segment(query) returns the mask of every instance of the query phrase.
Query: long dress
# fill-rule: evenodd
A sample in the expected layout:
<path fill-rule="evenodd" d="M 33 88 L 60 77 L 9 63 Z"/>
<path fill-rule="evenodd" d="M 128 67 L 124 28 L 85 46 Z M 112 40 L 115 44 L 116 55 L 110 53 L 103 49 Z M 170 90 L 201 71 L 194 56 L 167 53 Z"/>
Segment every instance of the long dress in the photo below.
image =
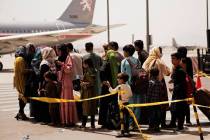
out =
<path fill-rule="evenodd" d="M 74 99 L 73 94 L 73 88 L 71 76 L 72 65 L 72 61 L 70 55 L 68 55 L 64 64 L 61 69 L 62 75 L 61 80 L 62 84 L 61 97 L 63 99 Z M 72 103 L 61 103 L 60 110 L 61 119 L 61 123 L 65 125 L 72 125 L 78 122 L 78 119 L 76 106 L 75 102 L 70 102 Z"/>
<path fill-rule="evenodd" d="M 25 66 L 25 62 L 23 57 L 17 57 L 15 60 L 15 66 L 14 70 L 15 68 L 14 81 L 14 87 L 17 89 L 18 93 L 18 98 L 22 100 L 26 103 L 27 100 L 26 99 L 24 96 L 25 88 L 25 77 L 24 72 Z"/>

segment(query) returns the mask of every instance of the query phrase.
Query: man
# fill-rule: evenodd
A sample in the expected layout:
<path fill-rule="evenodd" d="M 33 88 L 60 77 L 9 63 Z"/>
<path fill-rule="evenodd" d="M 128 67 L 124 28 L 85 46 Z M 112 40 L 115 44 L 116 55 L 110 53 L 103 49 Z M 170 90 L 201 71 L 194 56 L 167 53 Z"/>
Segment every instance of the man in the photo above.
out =
<path fill-rule="evenodd" d="M 186 61 L 186 72 L 190 77 L 193 81 L 193 71 L 192 60 L 188 57 L 187 56 L 187 48 L 185 47 L 179 47 L 177 51 L 181 56 L 181 59 Z M 191 126 L 192 124 L 190 120 L 190 108 L 188 103 L 188 105 L 186 115 L 186 125 Z"/>
<path fill-rule="evenodd" d="M 135 50 L 136 50 L 138 54 L 138 58 L 141 63 L 142 66 L 143 64 L 148 57 L 149 54 L 147 54 L 149 53 L 144 50 L 144 45 L 142 40 L 137 40 L 134 42 Z"/>
<path fill-rule="evenodd" d="M 87 54 L 83 56 L 83 63 L 84 61 L 84 60 L 89 59 L 91 59 L 93 63 L 94 67 L 96 70 L 97 71 L 96 78 L 95 90 L 98 96 L 100 94 L 101 90 L 100 74 L 100 66 L 101 68 L 103 61 L 102 63 L 102 58 L 100 56 L 93 52 L 93 43 L 91 42 L 87 42 L 85 45 L 85 47 Z"/>
<path fill-rule="evenodd" d="M 113 41 L 111 41 L 108 45 L 108 49 L 107 54 L 106 56 L 109 63 L 110 63 L 111 73 L 112 80 L 111 83 L 112 86 L 115 87 L 117 86 L 117 75 L 120 71 L 120 69 L 121 61 L 125 58 L 122 56 L 123 55 L 119 53 L 118 50 L 119 47 L 117 42 Z"/>

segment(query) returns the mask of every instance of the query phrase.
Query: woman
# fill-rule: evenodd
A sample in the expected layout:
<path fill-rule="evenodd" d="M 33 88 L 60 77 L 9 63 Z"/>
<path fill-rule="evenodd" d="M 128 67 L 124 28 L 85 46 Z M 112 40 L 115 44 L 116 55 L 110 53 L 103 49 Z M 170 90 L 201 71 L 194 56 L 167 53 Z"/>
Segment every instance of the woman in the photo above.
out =
<path fill-rule="evenodd" d="M 25 74 L 25 68 L 26 66 L 24 58 L 26 53 L 26 50 L 24 46 L 20 46 L 16 51 L 15 56 L 14 73 L 14 87 L 17 89 L 18 93 L 19 107 L 19 111 L 17 115 L 14 117 L 18 120 L 19 119 L 26 120 L 28 119 L 25 114 L 24 111 L 25 106 L 27 102 L 27 98 L 25 96 L 25 83 L 26 79 Z"/>
<path fill-rule="evenodd" d="M 44 76 L 45 73 L 49 71 L 56 73 L 55 64 L 54 62 L 56 57 L 55 51 L 50 47 L 46 47 L 41 50 L 42 60 L 40 64 L 40 74 L 39 91 L 39 96 L 42 97 L 47 97 L 47 95 L 45 91 L 45 88 L 47 81 L 45 81 Z M 50 121 L 49 109 L 49 105 L 48 103 L 40 102 L 39 106 L 40 108 L 40 115 L 38 119 L 38 121 L 40 121 L 44 122 L 43 124 L 51 122 Z M 56 77 L 53 78 L 56 80 Z"/>
<path fill-rule="evenodd" d="M 60 67 L 59 75 L 59 79 L 62 84 L 61 94 L 61 98 L 63 99 L 72 100 L 74 99 L 73 94 L 72 73 L 71 75 L 73 65 L 72 64 L 72 60 L 70 54 L 69 54 L 65 45 L 61 45 L 59 49 L 59 57 L 57 63 Z M 77 111 L 75 102 L 70 102 L 72 103 L 61 103 L 60 110 L 61 124 L 64 126 L 74 126 L 78 121 Z"/>
<path fill-rule="evenodd" d="M 157 67 L 159 71 L 158 80 L 161 81 L 162 85 L 162 89 L 164 90 L 163 94 L 161 98 L 161 101 L 168 101 L 168 96 L 167 89 L 165 81 L 164 76 L 169 76 L 170 74 L 170 70 L 165 64 L 161 58 L 162 56 L 162 48 L 160 47 L 156 47 L 151 50 L 151 51 L 148 58 L 147 58 L 142 67 L 148 72 L 152 69 L 152 68 Z M 161 106 L 161 127 L 166 127 L 165 120 L 166 122 L 166 110 L 168 109 L 169 105 L 167 104 Z"/>

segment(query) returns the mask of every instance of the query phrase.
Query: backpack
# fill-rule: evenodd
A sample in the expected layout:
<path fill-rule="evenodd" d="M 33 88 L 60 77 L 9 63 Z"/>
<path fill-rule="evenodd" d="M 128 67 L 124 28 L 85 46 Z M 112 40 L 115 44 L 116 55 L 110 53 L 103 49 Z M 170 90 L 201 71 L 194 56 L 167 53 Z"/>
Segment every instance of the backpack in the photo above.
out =
<path fill-rule="evenodd" d="M 195 84 L 191 77 L 187 74 L 186 75 L 185 81 L 186 83 L 186 94 L 187 98 L 192 98 L 193 93 L 196 91 Z"/>
<path fill-rule="evenodd" d="M 133 92 L 138 94 L 139 93 L 144 93 L 146 94 L 148 86 L 149 80 L 147 72 L 142 68 L 141 68 L 139 60 L 137 64 L 133 64 L 128 58 L 127 60 L 131 68 L 131 88 Z"/>
<path fill-rule="evenodd" d="M 131 68 L 131 75 L 132 77 L 130 78 L 135 78 L 140 76 L 139 73 L 140 75 L 141 65 L 140 63 L 139 60 L 137 60 L 137 64 L 133 64 L 130 59 L 126 59 L 129 64 Z"/>

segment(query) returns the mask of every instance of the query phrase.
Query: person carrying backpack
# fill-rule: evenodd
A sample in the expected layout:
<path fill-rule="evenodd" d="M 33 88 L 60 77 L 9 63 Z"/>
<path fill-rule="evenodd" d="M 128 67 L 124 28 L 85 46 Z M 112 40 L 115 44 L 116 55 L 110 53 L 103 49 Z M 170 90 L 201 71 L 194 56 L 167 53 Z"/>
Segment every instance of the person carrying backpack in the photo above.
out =
<path fill-rule="evenodd" d="M 121 65 L 121 72 L 123 72 L 129 75 L 129 79 L 127 83 L 130 85 L 133 93 L 133 96 L 129 99 L 129 103 L 134 103 L 134 104 L 143 102 L 142 101 L 143 97 L 140 93 L 142 93 L 142 91 L 140 91 L 139 86 L 135 85 L 138 83 L 136 82 L 138 75 L 139 70 L 140 72 L 141 65 L 138 59 L 136 59 L 133 55 L 135 51 L 135 49 L 133 45 L 129 44 L 123 47 L 124 57 L 126 57 L 122 60 Z M 140 121 L 141 109 L 139 108 L 135 108 L 133 109 L 135 116 L 136 116 L 138 121 Z M 133 119 L 130 119 L 130 129 L 133 129 L 134 125 Z M 146 87 L 145 89 L 147 89 Z"/>

